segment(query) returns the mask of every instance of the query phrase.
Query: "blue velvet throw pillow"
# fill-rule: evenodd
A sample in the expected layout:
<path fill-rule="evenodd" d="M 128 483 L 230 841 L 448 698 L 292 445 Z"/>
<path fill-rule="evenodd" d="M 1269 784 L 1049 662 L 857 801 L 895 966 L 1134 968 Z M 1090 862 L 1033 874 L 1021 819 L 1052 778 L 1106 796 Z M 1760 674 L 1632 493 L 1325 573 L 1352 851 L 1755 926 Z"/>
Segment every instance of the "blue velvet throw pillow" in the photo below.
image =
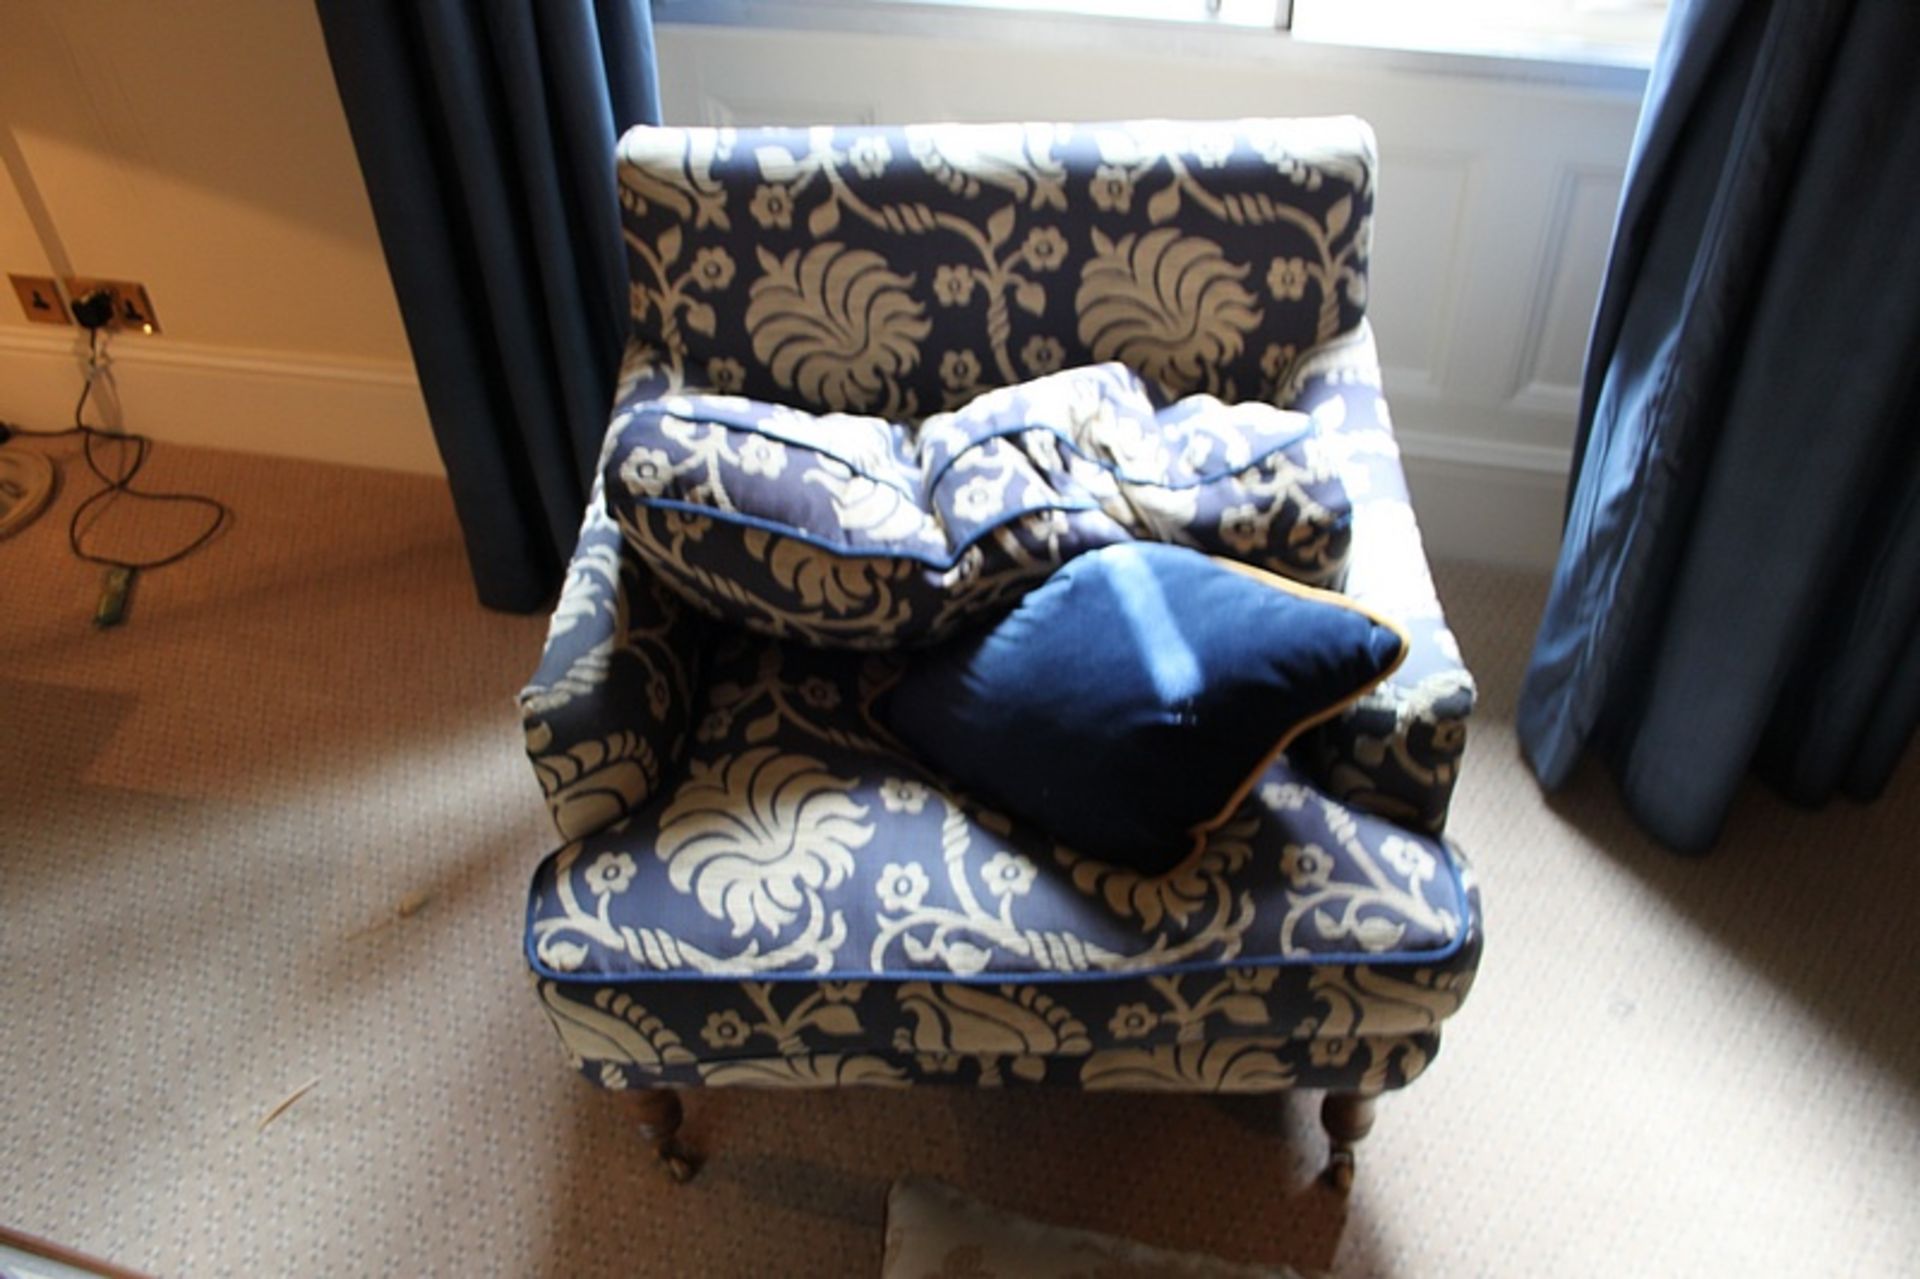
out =
<path fill-rule="evenodd" d="M 1155 875 L 1172 869 L 1198 849 L 1206 833 L 1229 819 L 1268 767 L 1301 731 L 1339 712 L 1388 675 L 1406 655 L 1405 631 L 1336 593 L 1309 588 L 1243 564 L 1160 543 L 1132 542 L 1105 548 L 1071 560 L 994 624 L 914 657 L 904 674 L 874 705 L 878 716 L 919 758 L 965 792 L 1034 824 L 1079 853 Z"/>

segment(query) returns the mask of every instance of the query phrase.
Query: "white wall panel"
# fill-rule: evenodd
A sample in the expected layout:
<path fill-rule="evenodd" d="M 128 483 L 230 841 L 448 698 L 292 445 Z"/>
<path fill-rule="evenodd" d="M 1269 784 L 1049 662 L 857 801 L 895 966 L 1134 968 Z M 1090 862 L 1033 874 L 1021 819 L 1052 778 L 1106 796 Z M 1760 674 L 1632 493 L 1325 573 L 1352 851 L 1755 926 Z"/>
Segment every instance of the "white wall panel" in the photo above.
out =
<path fill-rule="evenodd" d="M 1371 307 L 1412 485 L 1436 553 L 1544 565 L 1554 554 L 1586 336 L 1638 109 L 1637 79 L 1551 75 L 1520 64 L 1398 58 L 1316 46 L 1266 33 L 1188 35 L 1175 28 L 1008 20 L 972 25 L 943 17 L 940 30 L 897 33 L 734 25 L 664 25 L 659 32 L 667 115 L 674 121 L 832 122 L 829 112 L 856 121 L 1125 118 L 1356 113 L 1374 124 L 1382 165 Z"/>
<path fill-rule="evenodd" d="M 1515 395 L 1522 403 L 1567 412 L 1577 404 L 1591 317 L 1598 295 L 1624 172 L 1619 167 L 1570 165 L 1562 172 L 1546 228 L 1529 327 L 1518 356 Z"/>
<path fill-rule="evenodd" d="M 1369 309 L 1383 353 L 1388 353 L 1398 383 L 1440 394 L 1450 355 L 1463 276 L 1462 241 L 1470 232 L 1470 207 L 1476 159 L 1471 153 L 1397 147 L 1382 163 L 1391 163 L 1391 181 L 1383 179 L 1376 199 L 1374 248 L 1370 266 Z"/>

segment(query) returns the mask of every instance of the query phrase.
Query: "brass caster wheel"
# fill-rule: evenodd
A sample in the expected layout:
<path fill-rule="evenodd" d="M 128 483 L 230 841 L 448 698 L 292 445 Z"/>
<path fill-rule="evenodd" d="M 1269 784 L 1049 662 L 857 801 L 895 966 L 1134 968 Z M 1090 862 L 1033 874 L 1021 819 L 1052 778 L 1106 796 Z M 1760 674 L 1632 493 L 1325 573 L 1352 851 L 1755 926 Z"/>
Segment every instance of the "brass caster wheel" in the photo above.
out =
<path fill-rule="evenodd" d="M 1322 1122 L 1329 1138 L 1329 1160 L 1323 1177 L 1336 1194 L 1345 1197 L 1353 1187 L 1356 1166 L 1355 1147 L 1373 1127 L 1376 1097 L 1367 1094 L 1330 1092 L 1322 1104 Z"/>
<path fill-rule="evenodd" d="M 684 1184 L 692 1180 L 697 1171 L 697 1166 L 685 1155 L 676 1149 L 661 1149 L 658 1153 L 659 1162 L 673 1182 L 677 1184 Z"/>
<path fill-rule="evenodd" d="M 1356 1166 L 1355 1153 L 1350 1149 L 1335 1149 L 1330 1154 L 1324 1177 L 1330 1187 L 1342 1197 L 1350 1194 L 1355 1180 Z"/>
<path fill-rule="evenodd" d="M 641 1137 L 652 1145 L 658 1161 L 670 1178 L 678 1185 L 690 1181 L 697 1170 L 697 1165 L 683 1149 L 676 1137 L 684 1113 L 678 1093 L 666 1088 L 639 1092 L 633 1096 L 639 1119 L 638 1130 Z"/>

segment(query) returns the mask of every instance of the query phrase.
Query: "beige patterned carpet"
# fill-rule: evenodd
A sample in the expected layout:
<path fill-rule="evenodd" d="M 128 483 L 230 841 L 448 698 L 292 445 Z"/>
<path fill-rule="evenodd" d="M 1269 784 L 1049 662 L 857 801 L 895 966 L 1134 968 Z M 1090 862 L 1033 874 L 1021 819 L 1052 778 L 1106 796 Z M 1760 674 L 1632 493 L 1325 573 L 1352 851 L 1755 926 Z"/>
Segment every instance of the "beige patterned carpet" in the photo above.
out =
<path fill-rule="evenodd" d="M 1597 774 L 1545 802 L 1516 759 L 1510 724 L 1517 675 L 1542 596 L 1537 577 L 1443 567 L 1442 590 L 1486 693 L 1453 831 L 1475 857 L 1487 892 L 1489 944 L 1481 980 L 1430 1075 L 1386 1105 L 1344 1206 L 1312 1181 L 1323 1152 L 1310 1098 L 1258 1101 L 952 1093 L 698 1096 L 687 1133 L 710 1160 L 694 1185 L 670 1187 L 624 1128 L 622 1107 L 568 1073 L 518 957 L 523 883 L 549 839 L 508 700 L 536 656 L 544 622 L 486 614 L 473 604 L 444 487 L 427 480 L 163 446 L 150 478 L 210 489 L 237 509 L 234 529 L 203 556 L 142 580 L 123 631 L 89 629 L 98 574 L 66 556 L 63 527 L 77 492 L 0 552 L 0 1222 L 163 1275 L 873 1275 L 888 1183 L 912 1170 L 1033 1216 L 1227 1257 L 1369 1275 L 1887 1275 L 1920 1273 L 1920 758 L 1879 806 L 1807 815 L 1753 792 L 1716 857 L 1681 862 L 1635 837 Z M 261 1116 L 314 1077 L 315 1087 L 263 1131 Z"/>

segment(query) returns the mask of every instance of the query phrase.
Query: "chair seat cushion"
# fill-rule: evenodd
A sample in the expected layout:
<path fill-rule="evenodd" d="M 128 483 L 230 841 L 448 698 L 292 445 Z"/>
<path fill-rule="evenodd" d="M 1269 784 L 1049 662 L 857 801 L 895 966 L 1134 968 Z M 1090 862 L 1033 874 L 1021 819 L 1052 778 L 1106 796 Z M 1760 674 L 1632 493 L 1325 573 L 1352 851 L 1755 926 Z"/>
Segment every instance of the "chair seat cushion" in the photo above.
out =
<path fill-rule="evenodd" d="M 949 1055 L 1003 1061 L 1027 1078 L 1093 1070 L 1114 1087 L 1227 1069 L 1238 1049 L 1209 1059 L 1201 1043 L 1230 1038 L 1254 1057 L 1241 1066 L 1280 1088 L 1317 1058 L 1322 1075 L 1395 1086 L 1431 1056 L 1433 1032 L 1463 999 L 1478 957 L 1477 905 L 1467 871 L 1449 845 L 1344 808 L 1276 761 L 1240 811 L 1174 872 L 1153 878 L 1080 855 L 935 783 L 869 723 L 861 709 L 874 690 L 897 675 L 897 659 L 805 648 L 737 635 L 714 653 L 705 705 L 682 782 L 648 809 L 551 855 L 536 873 L 529 905 L 527 955 L 563 1037 L 604 1082 L 797 1082 L 900 1081 L 913 1069 L 936 1073 Z"/>
<path fill-rule="evenodd" d="M 968 620 L 1002 607 L 1078 553 L 1136 539 L 1178 543 L 1237 558 L 1303 582 L 1331 584 L 1344 569 L 1352 509 L 1310 417 L 1266 405 L 1192 396 L 1161 410 L 1139 376 L 1117 363 L 1071 369 L 986 394 L 916 426 L 848 414 L 823 414 L 728 396 L 687 393 L 623 404 L 615 415 L 603 468 L 609 510 L 644 562 L 698 608 L 741 626 L 822 646 L 885 649 L 942 638 Z"/>

